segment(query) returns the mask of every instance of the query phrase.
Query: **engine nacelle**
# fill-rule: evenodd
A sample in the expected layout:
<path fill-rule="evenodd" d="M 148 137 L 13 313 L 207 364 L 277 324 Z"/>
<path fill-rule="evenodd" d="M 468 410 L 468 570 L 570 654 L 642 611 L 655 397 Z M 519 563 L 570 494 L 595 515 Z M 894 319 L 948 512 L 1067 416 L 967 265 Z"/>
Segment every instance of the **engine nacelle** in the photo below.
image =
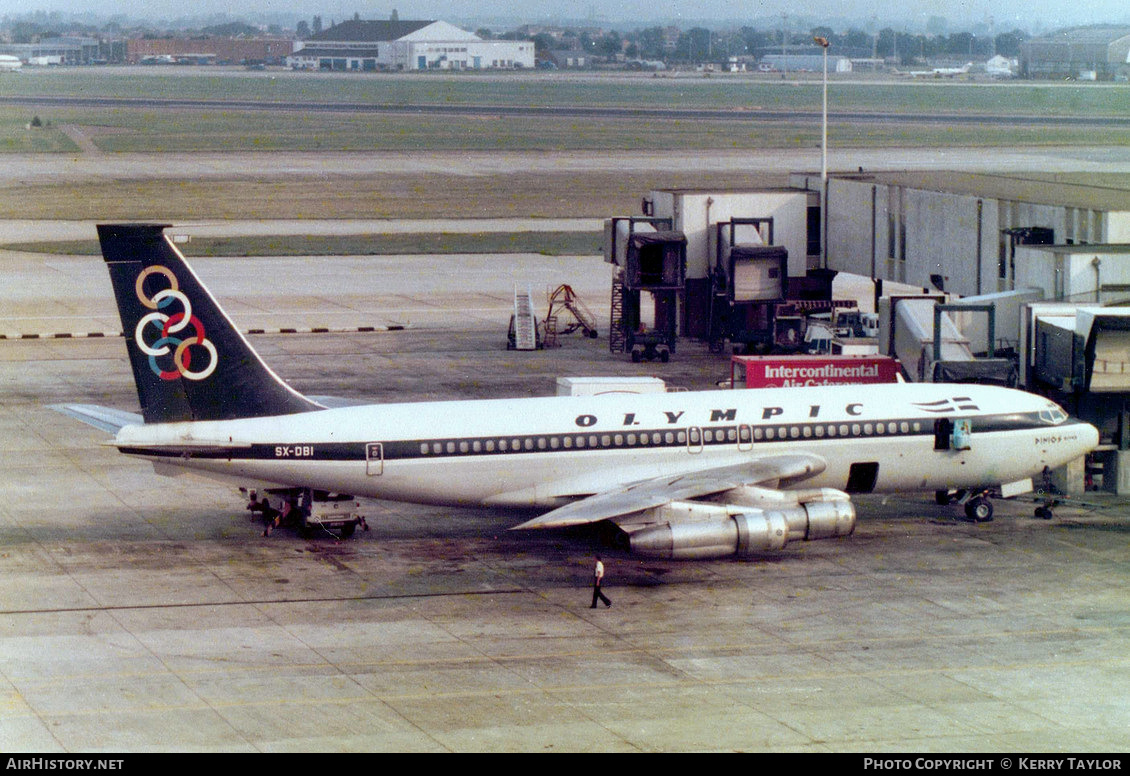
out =
<path fill-rule="evenodd" d="M 848 536 L 854 532 L 856 517 L 854 507 L 849 500 L 824 501 L 809 502 L 802 505 L 806 518 L 803 537 L 797 536 L 807 541 Z"/>
<path fill-rule="evenodd" d="M 849 500 L 837 500 L 813 502 L 780 509 L 762 509 L 729 504 L 719 505 L 695 502 L 675 503 L 648 510 L 648 517 L 659 524 L 629 534 L 629 545 L 632 552 L 648 557 L 685 560 L 717 558 L 735 555 L 741 557 L 780 550 L 790 541 L 830 538 L 851 535 L 855 524 L 855 509 Z"/>

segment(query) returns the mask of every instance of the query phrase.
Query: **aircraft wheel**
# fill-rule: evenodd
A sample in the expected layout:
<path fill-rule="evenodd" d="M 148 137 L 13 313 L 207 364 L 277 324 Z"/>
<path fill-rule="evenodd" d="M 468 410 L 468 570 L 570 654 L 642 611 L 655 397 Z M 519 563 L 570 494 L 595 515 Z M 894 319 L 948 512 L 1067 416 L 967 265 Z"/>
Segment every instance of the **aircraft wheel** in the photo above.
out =
<path fill-rule="evenodd" d="M 937 490 L 935 493 L 935 503 L 941 506 L 945 506 L 951 503 L 952 499 L 948 490 Z"/>
<path fill-rule="evenodd" d="M 991 501 L 984 497 L 978 496 L 968 501 L 965 506 L 965 512 L 967 517 L 974 522 L 987 522 L 993 520 L 993 507 Z"/>

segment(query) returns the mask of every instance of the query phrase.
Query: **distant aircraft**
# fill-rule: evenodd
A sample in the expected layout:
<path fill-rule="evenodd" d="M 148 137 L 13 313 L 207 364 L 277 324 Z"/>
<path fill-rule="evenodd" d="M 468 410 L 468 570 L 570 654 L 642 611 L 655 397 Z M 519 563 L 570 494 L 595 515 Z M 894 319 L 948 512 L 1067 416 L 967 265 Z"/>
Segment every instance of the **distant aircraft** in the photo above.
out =
<path fill-rule="evenodd" d="M 926 77 L 930 76 L 939 78 L 944 77 L 954 77 L 968 73 L 972 67 L 973 62 L 968 62 L 960 67 L 939 67 L 929 70 L 913 71 L 909 71 L 903 74 L 913 77 Z"/>
<path fill-rule="evenodd" d="M 24 64 L 22 62 L 18 57 L 10 55 L 0 55 L 0 72 L 11 72 L 20 70 Z"/>
<path fill-rule="evenodd" d="M 550 511 L 516 528 L 555 528 L 608 521 L 628 549 L 644 556 L 683 559 L 752 555 L 781 548 L 789 541 L 841 537 L 853 532 L 856 518 L 851 493 L 933 491 L 944 502 L 954 490 L 966 491 L 965 511 L 972 520 L 992 518 L 988 489 L 1000 486 L 1007 496 L 1032 489 L 1031 477 L 1080 457 L 1098 444 L 1098 432 L 1041 396 L 999 387 L 929 383 L 385 404 L 329 408 L 295 391 L 266 366 L 208 292 L 158 224 L 99 225 L 101 248 L 111 276 L 141 407 L 141 415 L 91 405 L 68 405 L 57 409 L 111 433 L 120 453 L 152 462 L 159 473 L 192 472 L 288 498 L 324 499 L 343 494 L 440 505 L 537 508 Z"/>

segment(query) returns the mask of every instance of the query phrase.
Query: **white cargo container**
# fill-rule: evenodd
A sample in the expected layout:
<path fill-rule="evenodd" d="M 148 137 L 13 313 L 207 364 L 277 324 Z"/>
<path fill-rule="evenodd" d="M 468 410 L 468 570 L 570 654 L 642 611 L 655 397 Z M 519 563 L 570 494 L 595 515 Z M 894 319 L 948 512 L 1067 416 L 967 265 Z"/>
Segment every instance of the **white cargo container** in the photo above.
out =
<path fill-rule="evenodd" d="M 664 380 L 653 377 L 633 377 L 606 376 L 602 377 L 558 377 L 557 382 L 557 396 L 589 396 L 613 393 L 630 393 L 634 394 L 653 393 L 663 393 L 667 390 Z"/>

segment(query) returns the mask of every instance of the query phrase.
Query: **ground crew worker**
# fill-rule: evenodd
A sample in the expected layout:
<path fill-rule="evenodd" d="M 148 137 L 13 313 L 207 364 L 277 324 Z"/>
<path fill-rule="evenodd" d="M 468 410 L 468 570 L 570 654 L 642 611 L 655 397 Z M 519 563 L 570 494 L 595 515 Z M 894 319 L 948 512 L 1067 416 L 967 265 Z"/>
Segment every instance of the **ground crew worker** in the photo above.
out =
<path fill-rule="evenodd" d="M 596 608 L 598 599 L 604 602 L 605 606 L 609 607 L 612 605 L 610 600 L 604 595 L 601 589 L 602 580 L 604 575 L 604 567 L 600 556 L 597 556 L 594 572 L 593 594 L 591 608 Z"/>

